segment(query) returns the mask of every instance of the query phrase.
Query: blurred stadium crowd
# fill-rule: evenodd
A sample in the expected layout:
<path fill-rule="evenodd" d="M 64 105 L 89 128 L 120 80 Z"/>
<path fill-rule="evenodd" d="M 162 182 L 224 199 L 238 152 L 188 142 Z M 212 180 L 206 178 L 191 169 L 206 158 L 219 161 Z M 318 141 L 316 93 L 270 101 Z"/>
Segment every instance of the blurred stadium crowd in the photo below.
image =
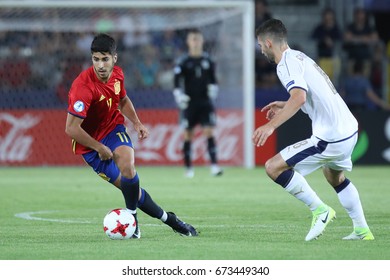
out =
<path fill-rule="evenodd" d="M 91 65 L 89 52 L 94 33 L 61 33 L 30 31 L 2 31 L 0 35 L 0 90 L 3 94 L 8 91 L 21 91 L 38 90 L 55 92 L 59 101 L 66 103 L 68 91 L 73 80 L 82 70 Z M 157 88 L 166 89 L 172 88 L 172 75 L 173 64 L 176 56 L 182 54 L 186 49 L 183 32 L 177 32 L 173 30 L 168 30 L 154 33 L 138 31 L 133 33 L 121 33 L 109 32 L 117 39 L 118 47 L 118 52 L 121 57 L 119 65 L 125 69 L 127 87 L 137 90 L 138 89 L 144 90 Z"/>
<path fill-rule="evenodd" d="M 94 33 L 90 32 L 81 32 L 77 33 L 63 32 L 3 30 L 0 33 L 0 93 L 8 104 L 0 104 L 1 108 L 26 107 L 34 107 L 34 95 L 24 104 L 20 104 L 17 99 L 11 97 L 39 91 L 41 96 L 45 96 L 47 103 L 38 105 L 60 107 L 65 106 L 69 88 L 76 75 L 83 69 L 90 65 L 89 49 Z M 318 21 L 313 23 L 312 29 L 306 39 L 316 44 L 316 60 L 329 76 L 349 104 L 359 109 L 380 109 L 390 110 L 387 100 L 385 74 L 387 70 L 388 57 L 386 53 L 389 43 L 384 41 L 378 33 L 370 12 L 356 5 L 353 9 L 353 20 L 346 24 L 338 24 L 333 8 L 325 7 Z M 96 23 L 96 32 L 109 32 L 117 39 L 120 65 L 125 71 L 127 87 L 137 91 L 161 90 L 168 91 L 172 90 L 173 67 L 175 60 L 186 52 L 185 29 L 179 30 L 170 29 L 162 31 L 146 32 L 142 30 L 134 30 L 130 32 L 115 32 L 113 25 L 114 18 L 103 14 L 94 16 L 100 19 Z M 269 64 L 257 49 L 255 65 L 256 91 L 280 88 L 280 84 L 275 73 L 275 65 Z M 265 0 L 255 0 L 256 26 L 273 16 L 272 6 Z M 0 18 L 18 17 L 17 13 L 10 14 L 8 10 L 0 8 Z M 206 51 L 213 52 L 214 42 L 206 38 Z M 298 44 L 290 46 L 305 52 L 305 40 Z M 46 15 L 43 10 L 42 17 L 53 17 L 52 13 Z M 361 91 L 359 97 L 355 91 Z"/>
<path fill-rule="evenodd" d="M 390 50 L 390 43 L 388 35 L 381 36 L 377 30 L 376 22 L 368 9 L 355 1 L 355 5 L 351 5 L 350 1 L 339 1 L 333 8 L 325 4 L 318 19 L 310 23 L 306 39 L 289 47 L 308 53 L 307 47 L 311 43 L 315 45 L 314 55 L 309 54 L 321 67 L 325 71 L 349 106 L 353 111 L 382 109 L 390 111 L 387 75 Z M 258 51 L 256 57 L 256 88 L 271 88 L 279 84 L 275 71 L 275 65 L 270 65 Z M 273 17 L 268 1 L 264 0 L 256 0 L 256 27 L 268 19 Z M 338 23 L 336 14 L 336 8 L 348 8 L 351 20 Z M 387 3 L 388 9 L 388 16 L 390 16 L 390 3 Z M 387 28 L 382 24 L 382 30 Z M 333 1 L 320 1 L 330 3 Z M 289 36 L 293 37 L 290 31 Z"/>

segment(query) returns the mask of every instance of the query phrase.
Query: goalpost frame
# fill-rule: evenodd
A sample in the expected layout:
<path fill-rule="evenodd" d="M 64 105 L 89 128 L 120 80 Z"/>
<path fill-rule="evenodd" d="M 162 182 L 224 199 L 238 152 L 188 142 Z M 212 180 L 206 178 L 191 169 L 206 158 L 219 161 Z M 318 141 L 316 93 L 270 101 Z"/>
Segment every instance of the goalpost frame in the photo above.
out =
<path fill-rule="evenodd" d="M 243 58 L 242 56 L 243 66 L 242 78 L 243 84 L 243 103 L 244 125 L 244 167 L 252 169 L 255 165 L 254 146 L 252 143 L 252 134 L 254 129 L 255 109 L 255 100 L 254 96 L 255 88 L 254 68 L 255 50 L 254 29 L 255 15 L 254 4 L 252 0 L 230 1 L 201 1 L 197 0 L 177 1 L 172 0 L 162 1 L 120 1 L 116 0 L 112 1 L 90 1 L 86 0 L 74 1 L 53 1 L 34 0 L 30 1 L 1 1 L 1 8 L 20 8 L 24 7 L 39 8 L 86 8 L 91 7 L 102 8 L 106 7 L 111 8 L 115 7 L 120 8 L 194 8 L 220 7 L 237 8 L 242 9 L 242 14 L 243 28 L 242 32 L 243 38 Z"/>

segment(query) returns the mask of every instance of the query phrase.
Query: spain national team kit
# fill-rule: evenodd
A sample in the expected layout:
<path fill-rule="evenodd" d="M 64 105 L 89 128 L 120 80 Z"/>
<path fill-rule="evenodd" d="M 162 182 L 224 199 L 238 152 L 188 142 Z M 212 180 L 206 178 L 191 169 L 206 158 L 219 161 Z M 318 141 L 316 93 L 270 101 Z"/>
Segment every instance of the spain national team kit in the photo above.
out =
<path fill-rule="evenodd" d="M 107 146 L 113 151 L 120 145 L 126 145 L 132 147 L 132 143 L 124 125 L 124 117 L 118 108 L 120 100 L 126 96 L 126 91 L 124 87 L 124 77 L 122 69 L 118 66 L 114 66 L 110 79 L 105 83 L 100 81 L 95 74 L 93 67 L 88 68 L 77 77 L 73 83 L 69 93 L 69 103 L 68 112 L 77 117 L 84 119 L 81 126 L 90 136 Z M 82 154 L 84 159 L 101 177 L 112 183 L 119 175 L 119 170 L 112 160 L 108 161 L 100 161 L 98 153 L 72 140 L 73 150 L 75 154 Z"/>

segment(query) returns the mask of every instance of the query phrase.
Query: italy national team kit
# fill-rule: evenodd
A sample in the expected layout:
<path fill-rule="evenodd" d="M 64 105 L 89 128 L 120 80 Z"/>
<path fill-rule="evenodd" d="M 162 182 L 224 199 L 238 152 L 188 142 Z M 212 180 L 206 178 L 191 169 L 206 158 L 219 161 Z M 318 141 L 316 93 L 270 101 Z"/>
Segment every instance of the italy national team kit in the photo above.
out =
<path fill-rule="evenodd" d="M 301 52 L 291 49 L 287 49 L 283 54 L 281 61 L 277 64 L 277 74 L 281 82 L 288 92 L 295 87 L 301 88 L 307 92 L 305 104 L 300 108 L 309 116 L 312 121 L 312 136 L 308 139 L 299 142 L 287 147 L 280 152 L 283 159 L 292 167 L 304 176 L 312 172 L 325 164 L 331 168 L 337 170 L 352 170 L 352 163 L 350 157 L 355 144 L 357 140 L 358 123 L 334 87 L 329 78 L 319 66 L 310 58 Z"/>

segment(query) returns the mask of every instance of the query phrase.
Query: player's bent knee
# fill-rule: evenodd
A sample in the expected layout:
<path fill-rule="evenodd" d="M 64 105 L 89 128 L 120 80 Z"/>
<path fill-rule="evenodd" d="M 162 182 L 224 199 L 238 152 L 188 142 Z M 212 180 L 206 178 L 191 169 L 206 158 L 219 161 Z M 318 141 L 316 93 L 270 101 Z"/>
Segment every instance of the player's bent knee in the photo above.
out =
<path fill-rule="evenodd" d="M 326 178 L 328 182 L 332 187 L 336 187 L 338 186 L 345 181 L 346 177 L 344 175 L 340 176 L 342 175 L 334 177 L 328 177 Z"/>
<path fill-rule="evenodd" d="M 277 157 L 274 157 L 266 161 L 265 165 L 265 169 L 266 173 L 270 178 L 274 180 L 284 171 L 289 168 L 287 165 L 283 164 L 281 164 L 281 160 L 280 162 Z"/>
<path fill-rule="evenodd" d="M 121 170 L 121 174 L 122 176 L 130 179 L 135 177 L 136 173 L 136 170 L 134 165 L 129 165 L 131 166 L 126 167 Z"/>
<path fill-rule="evenodd" d="M 335 170 L 326 167 L 323 169 L 323 173 L 326 179 L 331 186 L 335 187 L 341 184 L 346 179 L 345 175 L 343 171 Z"/>
<path fill-rule="evenodd" d="M 265 169 L 266 173 L 269 177 L 273 178 L 276 170 L 275 171 L 275 166 L 274 162 L 271 157 L 271 159 L 267 160 L 265 164 Z"/>

